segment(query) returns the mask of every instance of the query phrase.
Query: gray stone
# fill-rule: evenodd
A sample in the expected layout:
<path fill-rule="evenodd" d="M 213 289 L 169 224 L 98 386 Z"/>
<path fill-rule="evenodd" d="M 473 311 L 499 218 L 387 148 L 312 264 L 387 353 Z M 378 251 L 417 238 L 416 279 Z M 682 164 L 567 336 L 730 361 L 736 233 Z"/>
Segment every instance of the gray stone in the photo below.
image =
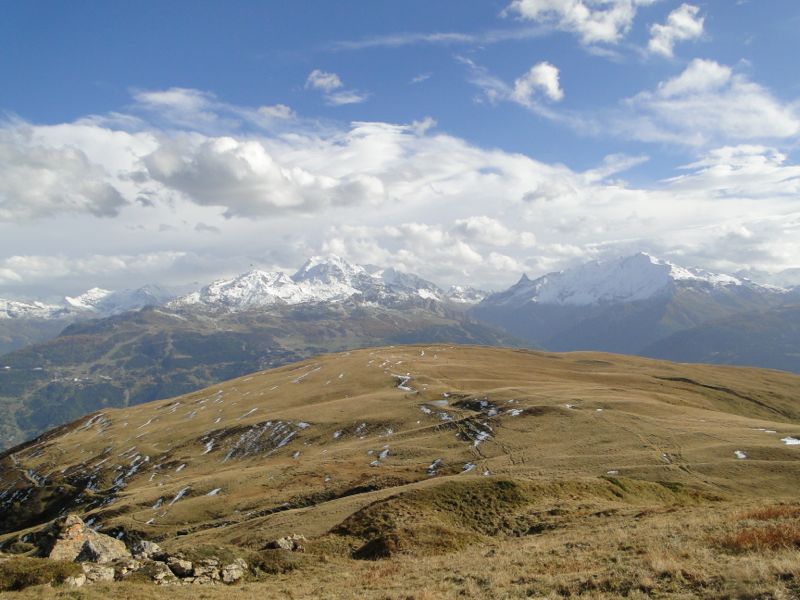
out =
<path fill-rule="evenodd" d="M 178 580 L 172 570 L 164 562 L 148 561 L 136 572 L 141 573 L 150 578 L 155 583 L 159 585 L 164 585 L 176 583 Z"/>
<path fill-rule="evenodd" d="M 213 580 L 220 580 L 220 561 L 216 559 L 205 559 L 200 561 L 199 561 L 194 565 L 193 574 L 196 577 L 207 577 Z"/>
<path fill-rule="evenodd" d="M 305 551 L 303 543 L 307 541 L 304 536 L 297 534 L 291 534 L 291 535 L 277 539 L 267 544 L 265 548 L 272 549 L 281 549 L 293 552 L 303 552 Z"/>
<path fill-rule="evenodd" d="M 125 577 L 130 573 L 138 571 L 142 566 L 142 562 L 136 559 L 128 558 L 115 561 L 114 566 L 116 579 L 121 579 Z"/>
<path fill-rule="evenodd" d="M 103 563 L 131 556 L 123 542 L 104 534 L 97 533 L 87 526 L 78 515 L 71 514 L 53 523 L 53 532 L 56 538 L 54 543 L 48 554 L 49 558 L 56 560 L 83 561 Z"/>
<path fill-rule="evenodd" d="M 115 580 L 115 571 L 113 567 L 94 563 L 83 563 L 82 566 L 87 583 L 107 582 Z"/>
<path fill-rule="evenodd" d="M 247 569 L 247 564 L 242 558 L 236 558 L 233 563 L 223 566 L 220 572 L 223 583 L 230 584 L 236 583 L 244 577 Z"/>
<path fill-rule="evenodd" d="M 159 545 L 153 542 L 145 540 L 140 540 L 131 545 L 131 552 L 135 558 L 140 559 L 164 560 L 166 558 L 166 554 Z"/>
<path fill-rule="evenodd" d="M 179 577 L 187 577 L 192 575 L 194 570 L 192 562 L 180 558 L 176 556 L 171 556 L 167 558 L 166 563 L 170 570 Z"/>
<path fill-rule="evenodd" d="M 67 577 L 64 581 L 64 585 L 67 587 L 72 587 L 74 588 L 83 586 L 87 581 L 86 574 L 82 573 L 77 575 Z"/>

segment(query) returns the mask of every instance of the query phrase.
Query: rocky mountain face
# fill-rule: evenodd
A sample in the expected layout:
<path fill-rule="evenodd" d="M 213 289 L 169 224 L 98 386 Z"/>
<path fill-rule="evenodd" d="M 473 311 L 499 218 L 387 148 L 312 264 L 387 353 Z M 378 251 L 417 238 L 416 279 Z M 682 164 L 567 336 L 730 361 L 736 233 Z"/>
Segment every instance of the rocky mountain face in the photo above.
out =
<path fill-rule="evenodd" d="M 630 257 L 589 263 L 570 270 L 554 273 L 532 280 L 524 276 L 508 290 L 489 296 L 471 310 L 471 314 L 481 320 L 499 325 L 532 343 L 557 351 L 594 350 L 639 354 L 656 341 L 682 330 L 742 312 L 772 308 L 791 301 L 792 294 L 783 288 L 759 284 L 738 277 L 682 267 L 646 254 L 641 253 Z"/>

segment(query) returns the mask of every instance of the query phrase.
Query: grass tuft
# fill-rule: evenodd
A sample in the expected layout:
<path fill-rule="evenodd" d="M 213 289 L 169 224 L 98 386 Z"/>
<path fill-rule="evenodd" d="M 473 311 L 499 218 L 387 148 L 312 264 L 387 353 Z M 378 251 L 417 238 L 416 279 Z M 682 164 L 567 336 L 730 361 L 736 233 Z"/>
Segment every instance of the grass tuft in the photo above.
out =
<path fill-rule="evenodd" d="M 68 577 L 80 575 L 83 571 L 79 564 L 66 561 L 57 561 L 41 558 L 17 557 L 0 562 L 0 591 L 18 591 L 32 586 L 50 584 L 58 585 L 63 583 Z"/>
<path fill-rule="evenodd" d="M 724 537 L 721 542 L 722 547 L 733 552 L 749 552 L 754 551 L 758 552 L 780 550 L 794 548 L 800 549 L 800 525 L 794 524 L 788 525 L 782 524 L 759 527 L 748 527 Z"/>

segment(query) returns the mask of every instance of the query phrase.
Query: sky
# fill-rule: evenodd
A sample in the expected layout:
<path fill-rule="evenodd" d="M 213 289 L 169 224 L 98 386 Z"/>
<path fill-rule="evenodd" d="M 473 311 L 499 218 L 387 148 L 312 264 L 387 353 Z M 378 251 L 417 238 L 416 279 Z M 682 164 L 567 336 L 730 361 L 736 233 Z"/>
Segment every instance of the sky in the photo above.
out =
<path fill-rule="evenodd" d="M 51 299 L 97 286 L 118 290 L 153 283 L 172 287 L 205 282 L 255 269 L 294 271 L 311 255 L 336 254 L 355 263 L 392 266 L 439 282 L 502 290 L 525 273 L 532 277 L 587 261 L 646 251 L 682 264 L 726 272 L 749 270 L 776 272 L 800 266 L 800 4 L 794 0 L 466 0 L 211 1 L 69 2 L 0 0 L 0 298 Z"/>

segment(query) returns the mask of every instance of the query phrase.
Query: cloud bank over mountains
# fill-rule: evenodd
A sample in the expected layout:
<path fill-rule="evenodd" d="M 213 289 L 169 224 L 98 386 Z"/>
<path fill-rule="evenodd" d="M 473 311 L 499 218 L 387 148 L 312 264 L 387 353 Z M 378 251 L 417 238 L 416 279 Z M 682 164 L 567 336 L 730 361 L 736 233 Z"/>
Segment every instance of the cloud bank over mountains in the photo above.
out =
<path fill-rule="evenodd" d="M 280 103 L 247 106 L 201 88 L 130 89 L 130 98 L 113 111 L 45 124 L 7 114 L 0 123 L 0 263 L 0 293 L 10 297 L 76 294 L 89 283 L 114 288 L 157 282 L 182 284 L 235 274 L 252 267 L 287 270 L 309 255 L 332 252 L 356 263 L 387 263 L 445 284 L 467 283 L 484 288 L 503 288 L 526 272 L 534 276 L 599 257 L 645 251 L 715 270 L 781 270 L 796 266 L 800 250 L 800 165 L 791 157 L 800 133 L 800 105 L 760 80 L 747 63 L 707 57 L 679 58 L 682 51 L 698 52 L 709 38 L 707 7 L 654 0 L 512 0 L 495 17 L 506 27 L 475 31 L 383 33 L 324 45 L 328 54 L 399 52 L 422 47 L 459 48 L 446 58 L 466 90 L 462 103 L 541 123 L 589 145 L 610 139 L 615 150 L 587 165 L 516 152 L 452 133 L 439 114 L 401 121 L 375 117 L 382 92 L 314 55 L 298 71 L 295 92 L 330 111 L 360 111 L 374 118 L 355 120 L 310 117 L 302 107 Z M 532 56 L 526 64 L 501 71 L 480 53 L 484 46 L 520 43 L 551 35 L 578 48 L 581 58 L 657 65 L 663 75 L 639 79 L 621 96 L 588 106 L 576 89 L 576 58 L 568 53 Z M 438 84 L 442 65 L 417 64 L 402 84 L 417 91 Z M 643 178 L 636 168 L 652 164 L 652 155 L 660 156 L 658 177 Z"/>

